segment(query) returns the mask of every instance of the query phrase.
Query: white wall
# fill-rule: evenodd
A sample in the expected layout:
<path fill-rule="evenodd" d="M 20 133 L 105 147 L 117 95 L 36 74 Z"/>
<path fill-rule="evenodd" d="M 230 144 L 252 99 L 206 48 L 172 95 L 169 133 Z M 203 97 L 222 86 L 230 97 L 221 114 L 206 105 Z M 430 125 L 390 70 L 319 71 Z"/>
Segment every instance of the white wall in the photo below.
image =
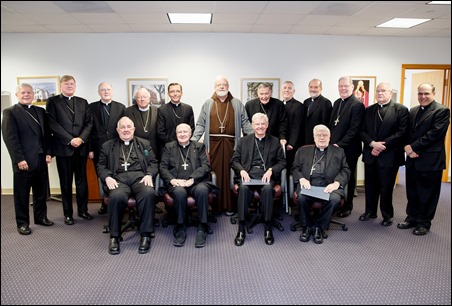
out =
<path fill-rule="evenodd" d="M 307 84 L 314 77 L 322 79 L 324 86 L 324 95 L 333 101 L 338 98 L 337 81 L 341 75 L 366 76 L 377 76 L 377 82 L 387 81 L 400 92 L 401 64 L 450 64 L 451 45 L 450 38 L 423 38 L 336 36 L 261 34 L 201 33 L 140 34 L 132 33 L 104 34 L 7 34 L 1 33 L 1 90 L 14 93 L 18 76 L 59 76 L 70 73 L 77 79 L 77 95 L 85 98 L 90 102 L 98 100 L 97 85 L 104 80 L 110 82 L 114 89 L 114 99 L 127 105 L 127 78 L 168 78 L 169 82 L 182 83 L 184 94 L 182 101 L 192 105 L 197 119 L 202 104 L 213 92 L 214 77 L 220 74 L 228 76 L 231 94 L 240 98 L 240 79 L 244 77 L 258 78 L 262 77 L 293 81 L 297 89 L 295 96 L 300 101 L 308 97 Z M 1 183 L 4 193 L 12 188 L 12 173 L 9 155 L 2 143 Z M 59 188 L 55 162 L 50 165 L 50 183 L 52 190 Z M 362 168 L 357 179 L 363 179 Z"/>

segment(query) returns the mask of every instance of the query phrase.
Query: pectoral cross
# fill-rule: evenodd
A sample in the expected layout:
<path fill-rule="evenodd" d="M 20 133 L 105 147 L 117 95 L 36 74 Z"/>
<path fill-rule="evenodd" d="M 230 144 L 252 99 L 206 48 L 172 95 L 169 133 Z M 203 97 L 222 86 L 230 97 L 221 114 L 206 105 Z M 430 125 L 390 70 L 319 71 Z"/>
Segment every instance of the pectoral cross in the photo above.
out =
<path fill-rule="evenodd" d="M 312 175 L 314 170 L 315 170 L 315 166 L 312 166 L 311 169 L 310 175 Z"/>
<path fill-rule="evenodd" d="M 336 120 L 334 120 L 335 125 L 336 127 L 339 122 L 339 115 Z"/>
<path fill-rule="evenodd" d="M 183 170 L 187 170 L 188 165 L 189 166 L 185 161 L 183 165 L 182 163 L 182 167 L 185 169 Z"/>
<path fill-rule="evenodd" d="M 130 164 L 130 163 L 125 162 L 122 164 L 120 165 L 125 167 L 125 171 L 128 171 L 127 168 Z"/>
<path fill-rule="evenodd" d="M 220 127 L 220 132 L 223 133 L 224 133 L 225 126 L 223 125 L 225 124 L 221 124 Z"/>

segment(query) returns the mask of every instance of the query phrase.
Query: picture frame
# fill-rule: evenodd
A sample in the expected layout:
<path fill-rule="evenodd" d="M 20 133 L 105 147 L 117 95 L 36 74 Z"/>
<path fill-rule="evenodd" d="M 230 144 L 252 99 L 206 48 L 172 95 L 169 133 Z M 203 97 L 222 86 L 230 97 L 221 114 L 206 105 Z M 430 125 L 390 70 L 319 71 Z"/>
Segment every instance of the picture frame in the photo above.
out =
<path fill-rule="evenodd" d="M 271 84 L 272 90 L 272 97 L 279 99 L 280 93 L 280 78 L 241 78 L 241 99 L 243 104 L 250 100 L 258 98 L 257 93 L 257 87 L 262 83 L 267 83 Z"/>
<path fill-rule="evenodd" d="M 158 107 L 163 106 L 166 102 L 166 93 L 168 81 L 166 78 L 127 78 L 128 90 L 128 98 L 129 106 L 134 105 L 135 101 L 134 97 L 137 90 L 141 88 L 146 88 L 150 92 L 151 96 L 151 105 Z"/>
<path fill-rule="evenodd" d="M 50 97 L 60 94 L 60 76 L 23 76 L 21 77 L 17 77 L 17 85 L 25 83 L 29 84 L 33 86 L 34 94 L 34 99 L 32 103 L 35 105 L 46 105 L 47 99 Z"/>
<path fill-rule="evenodd" d="M 363 104 L 367 107 L 373 104 L 375 100 L 376 86 L 376 76 L 351 76 L 352 81 L 354 86 L 353 93 Z"/>

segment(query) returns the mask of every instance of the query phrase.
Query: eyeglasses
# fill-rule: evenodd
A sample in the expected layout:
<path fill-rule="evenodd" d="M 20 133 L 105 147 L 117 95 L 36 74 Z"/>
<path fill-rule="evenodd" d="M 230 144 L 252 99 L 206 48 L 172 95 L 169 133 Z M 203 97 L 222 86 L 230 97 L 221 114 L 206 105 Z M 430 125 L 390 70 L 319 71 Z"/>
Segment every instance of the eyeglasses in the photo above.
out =
<path fill-rule="evenodd" d="M 139 99 L 148 99 L 151 97 L 149 96 L 138 96 L 136 97 L 137 101 Z"/>
<path fill-rule="evenodd" d="M 427 92 L 428 93 L 418 93 L 418 96 L 422 96 L 423 95 L 428 96 L 431 94 Z"/>
<path fill-rule="evenodd" d="M 329 137 L 329 134 L 314 134 L 315 137 L 320 138 L 325 138 Z"/>
<path fill-rule="evenodd" d="M 377 90 L 376 93 L 384 93 L 389 92 L 389 90 Z"/>

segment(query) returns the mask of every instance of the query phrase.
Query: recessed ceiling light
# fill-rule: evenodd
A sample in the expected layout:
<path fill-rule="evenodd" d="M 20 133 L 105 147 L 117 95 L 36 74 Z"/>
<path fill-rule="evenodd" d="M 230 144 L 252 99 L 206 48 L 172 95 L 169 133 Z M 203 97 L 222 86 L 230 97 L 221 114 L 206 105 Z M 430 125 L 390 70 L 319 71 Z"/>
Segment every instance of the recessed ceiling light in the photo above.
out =
<path fill-rule="evenodd" d="M 426 22 L 431 20 L 432 19 L 428 19 L 408 18 L 395 18 L 379 25 L 377 25 L 377 27 L 396 28 L 410 28 L 415 26 Z"/>
<path fill-rule="evenodd" d="M 452 1 L 432 1 L 428 3 L 427 4 L 431 5 L 429 4 L 434 5 L 438 4 L 442 5 L 440 4 L 445 5 L 451 5 L 451 3 Z"/>
<path fill-rule="evenodd" d="M 167 13 L 168 17 L 171 24 L 211 24 L 212 18 L 212 14 L 210 13 L 201 13 L 197 14 L 187 13 Z"/>

